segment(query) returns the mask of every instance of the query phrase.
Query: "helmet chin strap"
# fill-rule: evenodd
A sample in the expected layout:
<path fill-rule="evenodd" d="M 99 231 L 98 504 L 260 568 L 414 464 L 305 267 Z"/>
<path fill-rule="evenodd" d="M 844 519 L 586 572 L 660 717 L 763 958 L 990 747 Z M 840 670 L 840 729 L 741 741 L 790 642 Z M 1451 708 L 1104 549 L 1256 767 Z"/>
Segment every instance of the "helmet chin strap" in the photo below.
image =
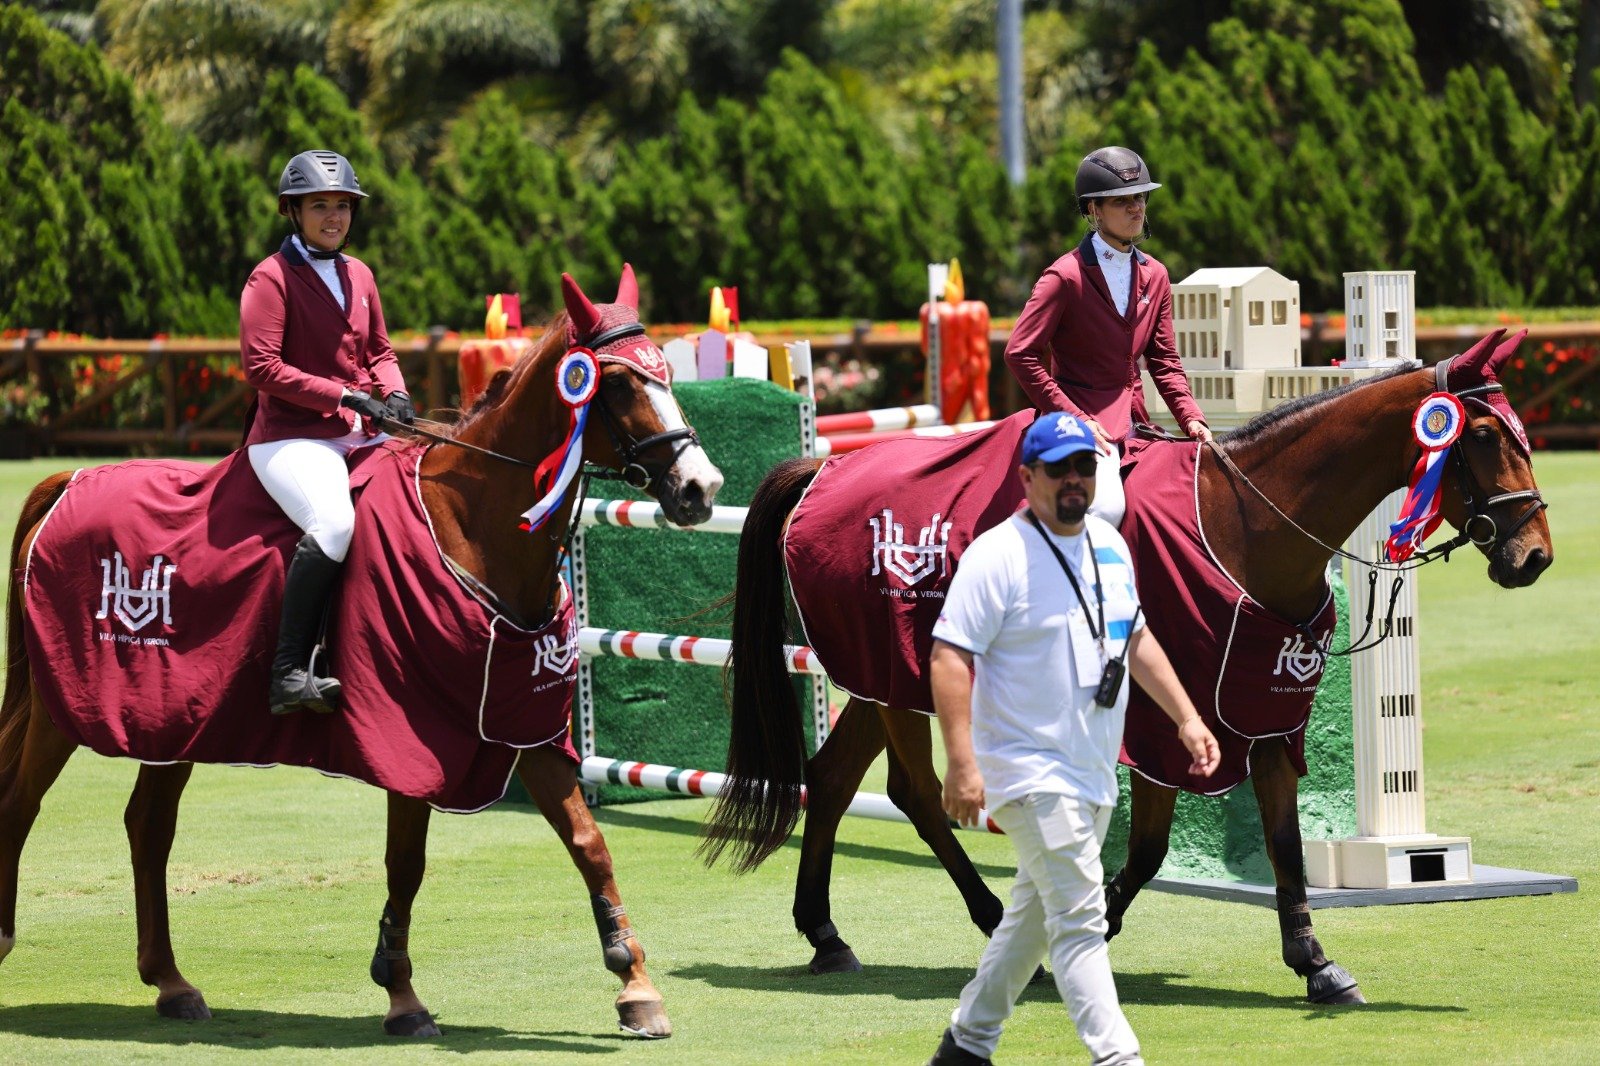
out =
<path fill-rule="evenodd" d="M 298 203 L 291 200 L 289 207 L 295 235 L 298 236 L 308 255 L 319 260 L 335 260 L 349 243 L 348 229 L 345 238 L 337 248 L 331 251 L 327 251 L 318 247 L 307 238 L 300 216 L 300 208 Z M 355 213 L 352 209 L 352 223 Z"/>

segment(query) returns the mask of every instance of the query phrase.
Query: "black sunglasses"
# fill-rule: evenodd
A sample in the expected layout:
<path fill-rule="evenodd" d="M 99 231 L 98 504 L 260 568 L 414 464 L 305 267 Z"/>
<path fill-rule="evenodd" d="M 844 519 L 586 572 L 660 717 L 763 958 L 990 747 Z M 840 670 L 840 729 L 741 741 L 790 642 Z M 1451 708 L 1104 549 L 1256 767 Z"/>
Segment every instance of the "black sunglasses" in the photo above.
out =
<path fill-rule="evenodd" d="M 1053 480 L 1058 480 L 1066 476 L 1069 471 L 1075 471 L 1080 478 L 1086 479 L 1094 477 L 1097 471 L 1097 457 L 1092 453 L 1080 453 L 1072 457 L 1055 462 L 1042 463 L 1036 464 L 1036 469 L 1040 470 L 1045 476 Z"/>

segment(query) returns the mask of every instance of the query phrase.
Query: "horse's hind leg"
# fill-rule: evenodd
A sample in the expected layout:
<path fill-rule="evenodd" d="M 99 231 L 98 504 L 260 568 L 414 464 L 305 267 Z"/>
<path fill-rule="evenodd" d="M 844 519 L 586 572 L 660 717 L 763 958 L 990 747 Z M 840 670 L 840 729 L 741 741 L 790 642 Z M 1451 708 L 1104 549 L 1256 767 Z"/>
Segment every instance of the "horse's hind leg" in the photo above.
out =
<path fill-rule="evenodd" d="M 923 841 L 927 844 L 960 891 L 972 921 L 989 937 L 1004 915 L 1004 905 L 986 885 L 959 842 L 942 805 L 942 786 L 933 766 L 930 719 L 917 713 L 885 708 L 881 714 L 889 738 L 889 798 L 909 818 Z"/>
<path fill-rule="evenodd" d="M 200 991 L 183 978 L 177 967 L 171 942 L 167 903 L 167 865 L 176 830 L 179 801 L 193 768 L 192 764 L 142 765 L 124 815 L 133 864 L 138 937 L 137 968 L 143 982 L 158 989 L 156 1009 L 163 1017 L 194 1020 L 211 1018 L 211 1013 Z"/>
<path fill-rule="evenodd" d="M 1304 882 L 1304 864 L 1297 806 L 1298 777 L 1289 759 L 1287 747 L 1282 741 L 1263 741 L 1252 748 L 1252 778 L 1264 829 L 1266 849 L 1274 870 L 1283 959 L 1288 966 L 1307 981 L 1307 998 L 1319 1004 L 1366 1003 L 1355 979 L 1341 967 L 1326 958 L 1313 930 Z"/>
<path fill-rule="evenodd" d="M 620 1029 L 645 1038 L 667 1038 L 673 1032 L 659 994 L 646 972 L 644 951 L 625 912 L 614 877 L 612 859 L 601 832 L 586 804 L 577 781 L 576 767 L 562 755 L 546 746 L 524 750 L 517 766 L 519 776 L 538 808 L 564 843 L 588 890 L 602 946 L 605 966 L 625 983 L 615 1003 Z"/>
<path fill-rule="evenodd" d="M 1167 854 L 1178 789 L 1155 783 L 1135 772 L 1131 777 L 1131 819 L 1127 858 L 1124 867 L 1113 879 L 1106 892 L 1107 914 L 1107 941 L 1120 932 L 1124 914 L 1137 894 L 1158 872 Z"/>
<path fill-rule="evenodd" d="M 53 784 L 75 748 L 74 744 L 57 730 L 36 697 L 30 697 L 29 717 L 24 727 L 6 732 L 6 742 L 0 748 L 0 961 L 9 953 L 15 944 L 19 866 L 21 852 L 38 813 L 43 796 Z"/>
<path fill-rule="evenodd" d="M 831 868 L 838 826 L 870 765 L 884 747 L 887 739 L 876 706 L 853 698 L 848 701 L 823 745 L 806 765 L 807 804 L 793 910 L 795 926 L 807 938 L 815 953 L 808 967 L 813 974 L 859 971 L 862 967 L 849 945 L 840 937 L 832 921 L 830 895 Z"/>
<path fill-rule="evenodd" d="M 385 1032 L 392 1036 L 429 1037 L 441 1035 L 433 1017 L 416 995 L 411 982 L 413 973 L 408 951 L 412 907 L 425 873 L 426 845 L 431 810 L 425 802 L 392 792 L 388 794 L 386 862 L 388 898 L 380 922 L 378 945 L 369 971 L 373 981 L 388 991 L 391 1003 L 383 1023 Z"/>

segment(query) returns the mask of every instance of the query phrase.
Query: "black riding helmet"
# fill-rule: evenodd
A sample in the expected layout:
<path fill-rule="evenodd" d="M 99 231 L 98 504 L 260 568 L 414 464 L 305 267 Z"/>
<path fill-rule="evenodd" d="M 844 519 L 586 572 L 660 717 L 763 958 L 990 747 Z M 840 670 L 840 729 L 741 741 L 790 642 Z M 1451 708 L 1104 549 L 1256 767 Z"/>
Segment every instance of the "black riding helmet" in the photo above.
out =
<path fill-rule="evenodd" d="M 1148 168 L 1142 158 L 1130 149 L 1117 146 L 1107 146 L 1096 150 L 1084 157 L 1078 168 L 1075 181 L 1075 191 L 1081 214 L 1088 215 L 1087 199 L 1134 194 L 1158 189 L 1162 186 L 1152 180 Z"/>
<path fill-rule="evenodd" d="M 361 199 L 367 198 L 349 161 L 338 153 L 326 150 L 309 150 L 295 155 L 285 166 L 278 185 L 278 213 L 291 219 L 296 235 L 302 231 L 299 209 L 300 197 L 318 193 L 347 193 L 356 198 L 352 206 L 352 221 Z M 337 250 L 326 252 L 307 245 L 307 251 L 317 259 L 333 259 L 348 243 L 348 236 Z"/>

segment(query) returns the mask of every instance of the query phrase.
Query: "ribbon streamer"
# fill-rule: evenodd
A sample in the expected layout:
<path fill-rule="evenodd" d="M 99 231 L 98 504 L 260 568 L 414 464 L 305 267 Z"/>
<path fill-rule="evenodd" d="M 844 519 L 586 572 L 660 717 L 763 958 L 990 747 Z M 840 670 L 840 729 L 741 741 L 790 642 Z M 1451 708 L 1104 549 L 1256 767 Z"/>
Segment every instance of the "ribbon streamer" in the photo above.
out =
<path fill-rule="evenodd" d="M 598 388 L 599 370 L 594 353 L 585 348 L 573 347 L 562 360 L 557 371 L 558 392 L 570 411 L 568 432 L 561 446 L 539 464 L 534 473 L 534 485 L 550 484 L 550 488 L 523 516 L 520 528 L 531 533 L 537 530 L 561 507 L 583 463 L 583 438 L 590 404 Z"/>

